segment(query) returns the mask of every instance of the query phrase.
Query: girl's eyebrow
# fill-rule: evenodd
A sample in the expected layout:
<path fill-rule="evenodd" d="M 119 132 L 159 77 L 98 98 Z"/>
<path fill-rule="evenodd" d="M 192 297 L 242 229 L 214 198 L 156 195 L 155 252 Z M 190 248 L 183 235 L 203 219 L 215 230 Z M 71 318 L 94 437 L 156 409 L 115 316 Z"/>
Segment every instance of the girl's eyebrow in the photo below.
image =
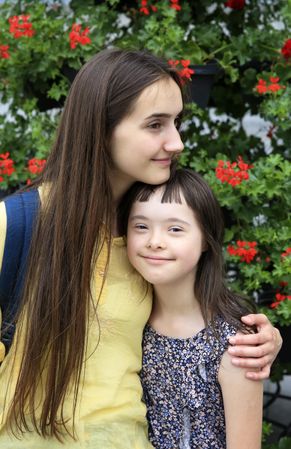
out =
<path fill-rule="evenodd" d="M 188 222 L 176 217 L 171 217 L 166 219 L 165 218 L 164 222 L 172 222 L 184 224 L 190 226 L 192 225 L 189 223 Z M 146 221 L 150 220 L 149 218 L 143 215 L 135 215 L 129 218 L 130 221 L 137 220 L 142 220 Z"/>
<path fill-rule="evenodd" d="M 168 218 L 164 221 L 167 222 L 176 222 L 180 223 L 190 226 L 192 225 L 188 222 L 176 217 L 171 217 L 169 218 Z"/>
<path fill-rule="evenodd" d="M 129 218 L 131 219 L 128 220 L 132 221 L 137 219 L 142 220 L 149 220 L 149 218 L 145 216 L 141 215 L 135 215 Z"/>
<path fill-rule="evenodd" d="M 165 113 L 154 113 L 144 119 L 147 120 L 155 118 L 169 118 L 173 117 L 173 114 Z M 177 117 L 178 117 L 182 115 L 182 111 L 181 111 L 176 115 L 174 116 Z"/>

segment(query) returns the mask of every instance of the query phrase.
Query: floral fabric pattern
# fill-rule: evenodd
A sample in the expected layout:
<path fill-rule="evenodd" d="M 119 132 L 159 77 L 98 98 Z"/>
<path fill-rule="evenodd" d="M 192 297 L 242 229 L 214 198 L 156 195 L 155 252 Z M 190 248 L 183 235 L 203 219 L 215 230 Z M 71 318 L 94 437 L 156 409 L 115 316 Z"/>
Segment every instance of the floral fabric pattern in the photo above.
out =
<path fill-rule="evenodd" d="M 225 424 L 223 402 L 221 391 L 217 376 L 222 356 L 228 346 L 228 336 L 236 334 L 236 328 L 217 317 L 216 321 L 219 331 L 218 339 L 210 326 L 202 330 L 193 337 L 185 339 L 173 338 L 161 335 L 148 325 L 145 327 L 143 339 L 143 367 L 140 375 L 144 391 L 144 399 L 148 409 L 149 433 L 150 441 L 156 449 L 226 449 Z"/>

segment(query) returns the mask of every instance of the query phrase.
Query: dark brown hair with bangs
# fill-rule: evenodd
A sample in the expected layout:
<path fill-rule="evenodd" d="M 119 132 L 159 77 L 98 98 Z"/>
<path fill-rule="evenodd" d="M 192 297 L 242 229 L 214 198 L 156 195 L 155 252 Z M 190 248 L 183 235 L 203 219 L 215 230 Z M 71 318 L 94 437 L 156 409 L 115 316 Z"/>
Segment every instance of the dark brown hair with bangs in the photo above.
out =
<path fill-rule="evenodd" d="M 200 304 L 202 315 L 206 325 L 211 323 L 215 330 L 215 318 L 218 314 L 238 329 L 245 332 L 250 332 L 239 319 L 245 314 L 255 311 L 253 304 L 245 298 L 231 291 L 226 287 L 223 254 L 224 223 L 221 209 L 210 187 L 199 174 L 189 169 L 179 169 L 172 172 L 169 182 L 156 186 L 147 185 L 139 182 L 133 185 L 125 195 L 120 205 L 119 212 L 119 224 L 121 233 L 126 234 L 128 220 L 131 208 L 135 201 L 146 202 L 157 189 L 163 189 L 161 203 L 182 203 L 181 196 L 185 198 L 186 203 L 194 213 L 204 238 L 206 249 L 202 254 L 198 263 L 194 288 L 195 296 Z"/>
<path fill-rule="evenodd" d="M 129 114 L 142 91 L 148 86 L 161 79 L 173 79 L 182 90 L 179 74 L 166 62 L 147 52 L 115 49 L 109 49 L 100 52 L 83 66 L 75 78 L 67 98 L 54 144 L 43 174 L 31 187 L 47 186 L 32 243 L 17 325 L 22 342 L 23 352 L 14 397 L 8 414 L 8 423 L 13 433 L 20 434 L 26 431 L 34 430 L 44 437 L 55 437 L 61 440 L 67 433 L 75 438 L 74 421 L 78 393 L 86 350 L 87 328 L 89 313 L 94 308 L 90 286 L 93 271 L 102 245 L 106 244 L 110 248 L 112 227 L 115 217 L 115 207 L 109 177 L 109 169 L 111 165 L 110 140 L 115 128 L 125 116 Z M 73 390 L 74 398 L 70 419 L 63 413 L 68 390 Z M 24 304 L 29 312 L 28 322 L 24 324 L 22 313 Z M 42 398 L 40 403 L 37 393 L 41 383 Z"/>

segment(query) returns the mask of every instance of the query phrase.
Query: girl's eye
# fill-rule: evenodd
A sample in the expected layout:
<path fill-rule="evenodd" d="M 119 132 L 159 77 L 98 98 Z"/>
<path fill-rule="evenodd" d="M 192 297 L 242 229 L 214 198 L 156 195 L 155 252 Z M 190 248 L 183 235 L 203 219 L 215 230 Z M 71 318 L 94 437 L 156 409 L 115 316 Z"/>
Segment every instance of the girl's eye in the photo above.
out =
<path fill-rule="evenodd" d="M 183 229 L 177 226 L 171 226 L 173 227 L 169 228 L 169 231 L 176 233 L 184 231 L 183 230 Z"/>
<path fill-rule="evenodd" d="M 135 229 L 140 230 L 145 230 L 147 229 L 146 225 L 142 224 L 135 224 L 134 227 Z"/>
<path fill-rule="evenodd" d="M 149 128 L 154 129 L 160 129 L 161 125 L 161 123 L 157 122 L 151 124 L 150 123 Z"/>

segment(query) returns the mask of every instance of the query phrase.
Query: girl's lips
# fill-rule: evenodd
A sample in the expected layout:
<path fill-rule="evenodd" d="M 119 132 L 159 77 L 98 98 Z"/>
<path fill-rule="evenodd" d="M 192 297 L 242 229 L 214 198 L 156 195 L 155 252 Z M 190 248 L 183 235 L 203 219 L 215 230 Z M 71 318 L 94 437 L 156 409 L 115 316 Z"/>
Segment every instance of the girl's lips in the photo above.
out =
<path fill-rule="evenodd" d="M 166 158 L 162 159 L 152 159 L 152 161 L 160 164 L 161 165 L 165 165 L 167 166 L 171 164 L 172 160 L 171 158 Z"/>
<path fill-rule="evenodd" d="M 148 262 L 152 264 L 158 265 L 161 264 L 175 260 L 170 258 L 166 258 L 155 256 L 140 256 Z"/>

